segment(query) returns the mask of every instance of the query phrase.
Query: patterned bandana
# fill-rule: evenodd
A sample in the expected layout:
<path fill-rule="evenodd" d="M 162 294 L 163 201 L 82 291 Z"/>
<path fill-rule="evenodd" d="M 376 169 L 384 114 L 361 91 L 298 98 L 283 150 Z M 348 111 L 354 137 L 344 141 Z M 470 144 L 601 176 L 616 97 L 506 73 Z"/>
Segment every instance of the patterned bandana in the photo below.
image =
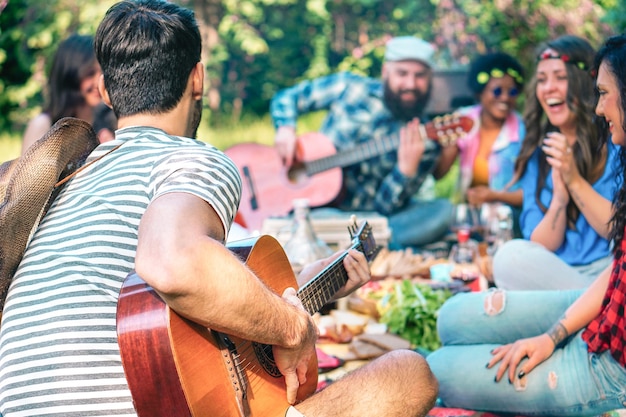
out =
<path fill-rule="evenodd" d="M 559 54 L 558 52 L 551 50 L 546 50 L 540 54 L 537 58 L 538 62 L 543 60 L 552 59 L 559 59 L 567 64 L 571 64 L 580 69 L 584 71 L 588 71 L 588 67 L 586 63 L 582 61 L 573 61 L 569 55 L 565 54 Z"/>

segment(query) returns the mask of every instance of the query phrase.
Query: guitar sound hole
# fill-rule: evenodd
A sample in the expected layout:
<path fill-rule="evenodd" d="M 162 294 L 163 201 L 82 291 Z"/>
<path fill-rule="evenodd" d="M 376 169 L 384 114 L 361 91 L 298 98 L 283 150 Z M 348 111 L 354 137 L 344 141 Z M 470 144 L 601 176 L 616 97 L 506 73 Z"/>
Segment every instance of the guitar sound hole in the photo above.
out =
<path fill-rule="evenodd" d="M 302 162 L 295 161 L 289 169 L 287 173 L 287 177 L 289 181 L 294 184 L 297 184 L 303 181 L 308 177 L 306 173 L 305 166 Z"/>
<path fill-rule="evenodd" d="M 278 369 L 275 362 L 271 346 L 257 343 L 253 343 L 253 347 L 257 358 L 259 363 L 264 369 L 268 374 L 276 378 L 283 376 Z"/>

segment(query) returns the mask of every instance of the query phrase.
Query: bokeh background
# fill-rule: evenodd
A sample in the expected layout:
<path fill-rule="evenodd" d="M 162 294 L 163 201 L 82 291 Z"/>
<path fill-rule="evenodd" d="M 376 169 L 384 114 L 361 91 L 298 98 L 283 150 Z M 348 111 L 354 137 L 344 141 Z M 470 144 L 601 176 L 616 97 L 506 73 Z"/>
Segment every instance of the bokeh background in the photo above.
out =
<path fill-rule="evenodd" d="M 205 110 L 198 137 L 222 149 L 239 142 L 272 143 L 274 131 L 267 113 L 270 99 L 275 92 L 300 80 L 343 70 L 349 70 L 375 77 L 379 76 L 385 42 L 392 35 L 417 35 L 436 45 L 438 71 L 458 74 L 477 53 L 500 49 L 515 56 L 530 70 L 534 64 L 535 48 L 543 41 L 566 33 L 582 36 L 598 47 L 606 36 L 623 31 L 626 27 L 626 3 L 622 0 L 236 0 L 177 0 L 173 2 L 194 9 L 204 40 L 203 61 L 206 67 Z M 106 11 L 115 1 L 111 0 L 0 0 L 0 162 L 17 157 L 25 123 L 41 109 L 48 65 L 58 43 L 72 32 L 92 34 Z M 314 114 L 301 121 L 299 130 L 314 130 L 324 114 Z"/>

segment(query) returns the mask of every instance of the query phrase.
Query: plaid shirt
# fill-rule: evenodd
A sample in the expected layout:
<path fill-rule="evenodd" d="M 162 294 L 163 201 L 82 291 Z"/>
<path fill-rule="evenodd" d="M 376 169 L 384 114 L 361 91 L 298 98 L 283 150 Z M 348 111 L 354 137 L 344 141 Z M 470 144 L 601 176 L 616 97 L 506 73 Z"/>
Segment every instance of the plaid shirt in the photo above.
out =
<path fill-rule="evenodd" d="M 626 366 L 626 321 L 624 313 L 624 309 L 626 305 L 626 239 L 623 239 L 620 248 L 616 254 L 612 272 L 599 315 L 592 321 L 582 333 L 582 337 L 588 346 L 588 351 L 598 353 L 610 349 L 611 354 L 614 359 L 623 366 Z"/>
<path fill-rule="evenodd" d="M 275 127 L 286 126 L 295 126 L 297 117 L 301 114 L 318 110 L 327 110 L 327 115 L 319 131 L 329 137 L 338 151 L 347 151 L 362 143 L 378 140 L 399 141 L 399 130 L 403 125 L 402 121 L 395 120 L 383 103 L 383 86 L 382 81 L 344 72 L 303 82 L 277 93 L 271 101 L 270 111 Z M 393 214 L 406 206 L 412 196 L 416 194 L 427 176 L 433 170 L 441 149 L 435 141 L 428 140 L 424 154 L 421 160 L 417 175 L 410 179 L 400 172 L 397 162 L 397 146 L 384 148 L 389 150 L 381 155 L 343 168 L 344 188 L 339 207 L 345 210 L 373 210 L 385 215 Z"/>

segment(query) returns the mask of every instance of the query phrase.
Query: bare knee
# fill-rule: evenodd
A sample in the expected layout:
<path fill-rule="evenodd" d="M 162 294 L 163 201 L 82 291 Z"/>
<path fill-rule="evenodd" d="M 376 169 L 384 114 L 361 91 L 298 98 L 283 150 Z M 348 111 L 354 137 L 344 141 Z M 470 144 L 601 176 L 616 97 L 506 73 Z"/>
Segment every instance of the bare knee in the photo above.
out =
<path fill-rule="evenodd" d="M 505 291 L 500 289 L 496 289 L 496 290 L 488 292 L 485 298 L 484 303 L 484 309 L 487 315 L 493 316 L 499 314 L 503 312 L 506 304 L 506 295 Z"/>
<path fill-rule="evenodd" d="M 438 383 L 427 362 L 423 357 L 415 352 L 407 350 L 397 350 L 389 353 L 394 362 L 398 387 L 402 391 L 407 402 L 406 406 L 408 410 L 414 410 L 413 416 L 425 416 L 434 405 L 438 394 Z"/>
<path fill-rule="evenodd" d="M 308 417 L 358 417 L 369 416 L 424 417 L 434 405 L 438 392 L 438 384 L 425 359 L 415 352 L 408 350 L 394 350 L 355 370 L 298 405 L 298 410 Z M 336 406 L 343 403 L 343 407 Z"/>

